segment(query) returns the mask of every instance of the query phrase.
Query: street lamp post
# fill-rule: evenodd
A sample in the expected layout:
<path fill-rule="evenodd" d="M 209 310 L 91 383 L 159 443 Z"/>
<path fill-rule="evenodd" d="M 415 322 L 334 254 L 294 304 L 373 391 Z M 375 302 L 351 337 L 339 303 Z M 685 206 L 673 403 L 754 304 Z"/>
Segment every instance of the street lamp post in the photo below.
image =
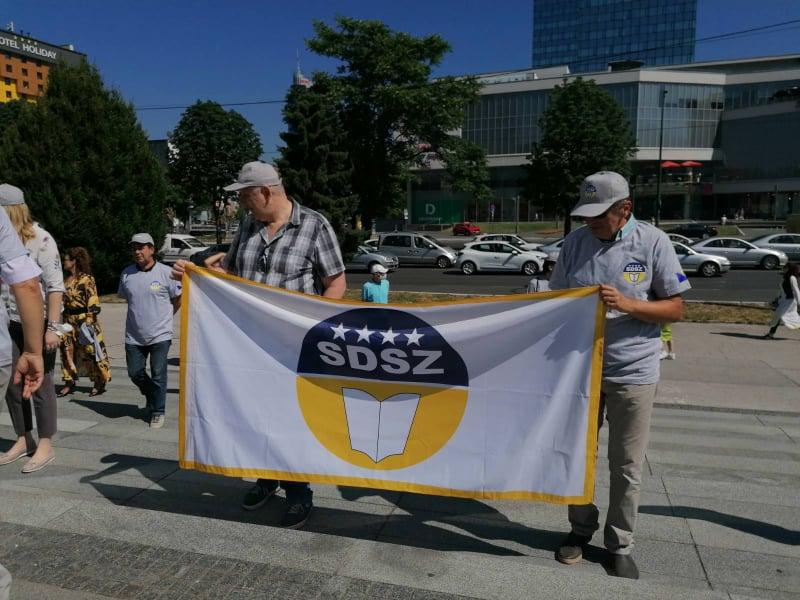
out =
<path fill-rule="evenodd" d="M 663 135 L 663 126 L 664 116 L 665 98 L 668 92 L 664 86 L 661 93 L 661 107 L 660 118 L 659 139 L 658 170 L 656 196 L 656 205 L 655 224 L 658 228 L 660 224 L 661 208 L 661 189 L 662 167 Z"/>
<path fill-rule="evenodd" d="M 515 210 L 516 214 L 515 219 L 515 234 L 519 234 L 519 195 L 515 196 Z"/>

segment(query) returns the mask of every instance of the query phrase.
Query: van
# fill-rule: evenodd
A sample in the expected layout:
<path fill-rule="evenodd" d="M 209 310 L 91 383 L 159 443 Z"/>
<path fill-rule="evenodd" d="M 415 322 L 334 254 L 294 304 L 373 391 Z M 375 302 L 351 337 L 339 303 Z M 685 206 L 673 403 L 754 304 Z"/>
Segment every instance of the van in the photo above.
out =
<path fill-rule="evenodd" d="M 400 265 L 429 265 L 444 269 L 454 265 L 456 258 L 456 252 L 452 248 L 441 245 L 432 237 L 408 232 L 395 232 L 383 234 L 379 237 L 378 250 L 389 252 L 397 257 Z"/>

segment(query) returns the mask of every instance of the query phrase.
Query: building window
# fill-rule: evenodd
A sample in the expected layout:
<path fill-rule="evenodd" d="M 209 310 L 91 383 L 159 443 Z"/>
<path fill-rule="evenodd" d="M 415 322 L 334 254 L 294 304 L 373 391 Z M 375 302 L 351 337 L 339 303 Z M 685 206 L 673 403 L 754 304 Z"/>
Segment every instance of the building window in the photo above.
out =
<path fill-rule="evenodd" d="M 4 78 L 6 79 L 4 80 L 6 85 L 11 85 L 12 81 L 12 80 L 8 78 Z"/>
<path fill-rule="evenodd" d="M 24 90 L 29 88 L 29 83 L 27 81 L 22 81 Z"/>
<path fill-rule="evenodd" d="M 12 96 L 12 95 L 10 91 L 6 91 L 5 94 L 6 94 L 6 98 L 11 98 Z"/>
<path fill-rule="evenodd" d="M 13 70 L 12 65 L 8 65 L 8 63 L 5 67 L 6 72 L 10 72 L 9 73 L 13 72 Z"/>
<path fill-rule="evenodd" d="M 43 74 L 41 72 L 37 72 L 37 78 L 38 80 L 42 80 L 43 78 Z"/>
<path fill-rule="evenodd" d="M 23 76 L 28 76 L 28 70 L 24 68 L 20 70 Z"/>
<path fill-rule="evenodd" d="M 38 91 L 43 93 L 44 89 L 43 85 L 38 85 Z"/>

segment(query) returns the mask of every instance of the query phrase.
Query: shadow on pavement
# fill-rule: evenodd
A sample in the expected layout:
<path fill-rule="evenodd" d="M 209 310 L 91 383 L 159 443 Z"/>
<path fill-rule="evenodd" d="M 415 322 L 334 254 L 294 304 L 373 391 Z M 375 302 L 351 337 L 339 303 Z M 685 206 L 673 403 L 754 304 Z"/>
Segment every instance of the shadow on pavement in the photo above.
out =
<path fill-rule="evenodd" d="M 705 521 L 716 524 L 748 534 L 757 536 L 770 541 L 786 545 L 796 546 L 800 545 L 800 531 L 791 530 L 780 526 L 735 515 L 720 512 L 715 510 L 695 507 L 682 506 L 678 505 L 669 507 L 655 506 L 640 506 L 639 512 L 653 515 L 668 516 Z"/>
<path fill-rule="evenodd" d="M 87 408 L 104 417 L 112 419 L 123 418 L 123 417 L 132 418 L 136 420 L 146 420 L 142 411 L 138 405 L 124 404 L 109 402 L 86 400 L 72 399 L 69 402 Z"/>
<path fill-rule="evenodd" d="M 496 509 L 477 500 L 444 498 L 360 488 L 339 487 L 342 498 L 353 502 L 354 511 L 328 506 L 320 499 L 303 530 L 360 539 L 375 540 L 422 548 L 449 551 L 469 551 L 501 556 L 524 556 L 530 553 L 492 543 L 496 540 L 554 553 L 566 530 L 557 532 L 534 528 L 512 521 Z M 261 510 L 247 511 L 240 506 L 243 496 L 252 484 L 235 478 L 192 472 L 185 478 L 169 477 L 180 469 L 175 461 L 122 454 L 108 454 L 101 461 L 110 465 L 100 472 L 81 478 L 81 483 L 89 483 L 101 494 L 115 504 L 184 515 L 196 516 L 275 527 L 286 507 L 283 497 L 274 497 Z M 129 487 L 102 481 L 107 477 L 124 473 L 133 469 L 156 485 L 138 491 Z M 376 511 L 375 507 L 383 504 L 354 502 L 362 498 L 376 496 L 395 506 L 402 506 L 400 512 Z M 584 559 L 593 562 L 601 562 L 604 552 L 598 548 L 589 548 Z M 435 508 L 444 500 L 447 512 Z"/>
<path fill-rule="evenodd" d="M 756 335 L 744 333 L 736 332 L 710 332 L 711 334 L 737 338 L 758 340 L 762 340 L 764 339 L 763 335 Z M 775 339 L 778 340 L 782 338 L 776 337 Z"/>

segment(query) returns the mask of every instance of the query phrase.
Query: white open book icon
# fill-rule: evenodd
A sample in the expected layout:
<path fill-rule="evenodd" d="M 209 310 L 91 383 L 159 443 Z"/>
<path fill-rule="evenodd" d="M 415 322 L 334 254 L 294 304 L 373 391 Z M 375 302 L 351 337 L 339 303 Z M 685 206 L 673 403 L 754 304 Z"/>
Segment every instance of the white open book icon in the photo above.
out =
<path fill-rule="evenodd" d="M 352 449 L 364 453 L 377 463 L 388 456 L 403 454 L 420 399 L 420 394 L 402 393 L 393 395 L 381 401 L 361 389 L 343 388 L 342 393 Z"/>

